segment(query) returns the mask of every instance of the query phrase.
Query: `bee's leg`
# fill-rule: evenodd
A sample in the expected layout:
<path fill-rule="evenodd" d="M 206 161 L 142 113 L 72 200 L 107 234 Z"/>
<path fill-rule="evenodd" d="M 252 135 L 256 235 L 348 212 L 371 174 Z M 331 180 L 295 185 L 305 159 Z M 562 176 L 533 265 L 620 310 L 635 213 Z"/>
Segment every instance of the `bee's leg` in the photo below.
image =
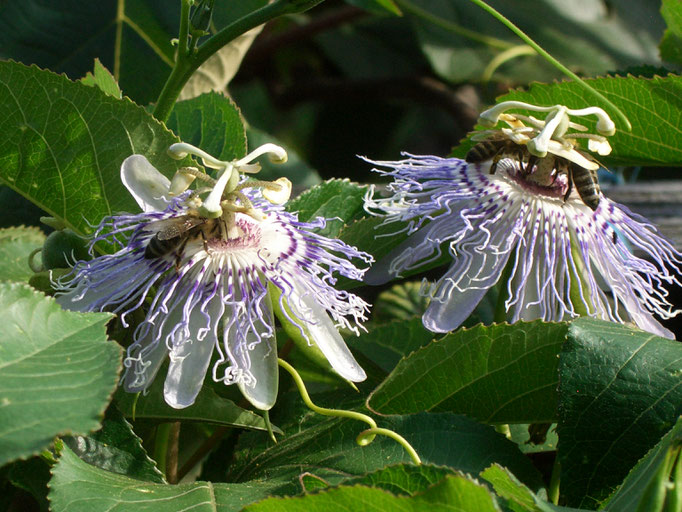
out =
<path fill-rule="evenodd" d="M 489 174 L 491 175 L 495 174 L 498 163 L 501 159 L 502 157 L 502 153 L 497 153 L 492 159 L 491 168 L 490 166 Z"/>
<path fill-rule="evenodd" d="M 188 241 L 188 238 L 185 238 L 182 243 L 178 246 L 175 259 L 175 268 L 177 273 L 180 273 L 180 268 L 186 245 Z"/>
<path fill-rule="evenodd" d="M 567 190 L 564 196 L 564 201 L 565 203 L 568 199 L 572 191 L 573 185 L 573 172 L 572 165 L 568 164 L 566 169 L 567 177 Z"/>
<path fill-rule="evenodd" d="M 528 159 L 528 161 L 525 167 L 524 168 L 524 172 L 529 174 L 532 170 L 535 165 L 536 165 L 538 159 L 539 158 L 534 155 L 531 154 Z"/>

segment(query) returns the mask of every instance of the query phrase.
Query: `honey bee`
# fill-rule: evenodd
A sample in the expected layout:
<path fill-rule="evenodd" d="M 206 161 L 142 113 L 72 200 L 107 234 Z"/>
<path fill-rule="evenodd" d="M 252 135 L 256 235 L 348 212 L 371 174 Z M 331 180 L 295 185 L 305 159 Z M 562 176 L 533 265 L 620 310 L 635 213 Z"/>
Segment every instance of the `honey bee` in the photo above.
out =
<path fill-rule="evenodd" d="M 532 160 L 532 156 L 528 151 L 525 145 L 515 143 L 515 142 L 502 133 L 497 133 L 486 139 L 479 142 L 469 149 L 465 157 L 466 162 L 471 163 L 480 163 L 492 158 L 492 163 L 490 169 L 490 174 L 494 174 L 499 161 L 506 156 L 515 156 L 522 165 L 525 160 Z"/>
<path fill-rule="evenodd" d="M 541 158 L 531 154 L 525 145 L 516 143 L 503 134 L 495 134 L 473 146 L 466 154 L 465 160 L 470 163 L 480 163 L 492 159 L 490 174 L 495 174 L 499 161 L 506 157 L 516 158 L 524 172 L 531 172 L 534 166 L 543 167 L 551 166 L 554 170 L 555 179 L 560 174 L 566 175 L 567 181 L 567 190 L 563 199 L 567 201 L 574 186 L 584 204 L 594 210 L 598 207 L 600 200 L 600 189 L 596 170 L 587 169 L 562 157 L 551 155 Z"/>
<path fill-rule="evenodd" d="M 175 265 L 178 270 L 188 242 L 202 238 L 205 250 L 207 250 L 207 242 L 209 238 L 222 235 L 222 220 L 202 217 L 196 213 L 191 212 L 175 218 L 161 220 L 151 223 L 157 232 L 149 241 L 145 249 L 144 255 L 145 259 L 155 259 L 162 258 L 175 252 Z"/>

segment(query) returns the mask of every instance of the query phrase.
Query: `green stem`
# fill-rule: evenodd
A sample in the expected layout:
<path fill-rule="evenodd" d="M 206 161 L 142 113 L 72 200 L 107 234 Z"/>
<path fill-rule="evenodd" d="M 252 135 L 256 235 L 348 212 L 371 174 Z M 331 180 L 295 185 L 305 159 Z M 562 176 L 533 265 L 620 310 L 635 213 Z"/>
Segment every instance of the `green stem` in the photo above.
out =
<path fill-rule="evenodd" d="M 514 44 L 508 42 L 500 39 L 480 34 L 480 33 L 467 29 L 457 24 L 436 16 L 407 0 L 394 0 L 395 3 L 405 11 L 410 13 L 432 24 L 440 27 L 448 31 L 469 39 L 486 45 L 495 48 L 505 50 L 514 47 Z"/>
<path fill-rule="evenodd" d="M 189 19 L 192 0 L 181 0 L 180 24 L 178 42 L 178 50 L 176 60 L 176 67 L 188 54 Z"/>
<path fill-rule="evenodd" d="M 157 463 L 157 467 L 165 473 L 166 469 L 168 447 L 172 424 L 170 423 L 162 423 L 157 426 L 156 436 L 154 443 L 154 459 Z"/>
<path fill-rule="evenodd" d="M 554 461 L 548 492 L 548 497 L 549 501 L 555 505 L 558 505 L 560 493 L 560 476 L 561 470 L 559 460 L 557 455 Z"/>
<path fill-rule="evenodd" d="M 175 65 L 163 88 L 154 108 L 153 115 L 159 120 L 165 122 L 169 116 L 180 92 L 191 76 L 208 58 L 238 37 L 246 32 L 279 16 L 305 11 L 324 0 L 276 0 L 271 3 L 250 13 L 228 25 L 209 39 L 194 53 L 186 54 L 183 59 L 181 50 L 187 50 L 187 41 L 185 33 L 185 46 L 180 46 Z"/>
<path fill-rule="evenodd" d="M 632 127 L 628 119 L 619 108 L 604 96 L 588 84 L 547 52 L 508 19 L 492 7 L 487 4 L 482 0 L 469 0 L 483 9 L 497 19 L 527 44 L 533 48 L 538 54 L 563 73 L 574 80 L 582 87 L 598 98 L 614 112 L 621 121 L 627 131 L 631 131 Z"/>

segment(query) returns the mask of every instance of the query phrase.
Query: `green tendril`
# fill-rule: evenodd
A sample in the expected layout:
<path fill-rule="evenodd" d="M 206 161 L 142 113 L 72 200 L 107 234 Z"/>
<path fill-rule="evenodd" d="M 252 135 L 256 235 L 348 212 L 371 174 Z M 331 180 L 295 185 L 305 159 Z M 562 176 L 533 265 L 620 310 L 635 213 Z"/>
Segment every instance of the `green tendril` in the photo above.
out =
<path fill-rule="evenodd" d="M 278 364 L 288 372 L 293 379 L 306 406 L 320 415 L 342 417 L 353 419 L 367 423 L 371 427 L 360 433 L 356 439 L 357 445 L 364 446 L 369 444 L 375 439 L 376 435 L 383 435 L 392 438 L 404 448 L 416 464 L 421 464 L 421 460 L 412 446 L 401 436 L 393 431 L 378 427 L 374 419 L 362 413 L 354 411 L 324 408 L 316 405 L 312 402 L 302 379 L 298 373 L 290 364 L 283 360 L 278 358 Z"/>
<path fill-rule="evenodd" d="M 273 431 L 269 416 L 269 411 L 263 411 L 263 417 L 267 431 L 269 435 L 269 436 L 276 445 L 277 441 Z"/>
<path fill-rule="evenodd" d="M 487 4 L 482 0 L 469 0 L 473 3 L 483 9 L 494 17 L 508 28 L 547 61 L 563 73 L 599 99 L 613 111 L 625 127 L 626 131 L 632 131 L 632 126 L 628 119 L 620 109 L 603 95 L 554 58 L 507 18 L 495 9 Z"/>
<path fill-rule="evenodd" d="M 421 460 L 418 454 L 405 438 L 391 430 L 383 428 L 370 428 L 360 433 L 356 439 L 357 444 L 361 446 L 365 446 L 372 442 L 376 435 L 384 435 L 394 440 L 400 444 L 410 456 L 415 465 L 421 465 Z"/>

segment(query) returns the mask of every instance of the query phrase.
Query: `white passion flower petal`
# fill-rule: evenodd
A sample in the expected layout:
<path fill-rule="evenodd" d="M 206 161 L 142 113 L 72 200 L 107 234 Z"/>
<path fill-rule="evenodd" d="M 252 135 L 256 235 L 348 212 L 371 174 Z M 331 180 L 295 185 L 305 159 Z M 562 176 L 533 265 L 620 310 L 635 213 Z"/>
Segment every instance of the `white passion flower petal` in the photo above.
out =
<path fill-rule="evenodd" d="M 170 203 L 169 192 L 171 183 L 169 179 L 158 171 L 143 155 L 132 155 L 125 159 L 121 167 L 121 181 L 136 201 L 143 212 L 163 211 Z"/>

